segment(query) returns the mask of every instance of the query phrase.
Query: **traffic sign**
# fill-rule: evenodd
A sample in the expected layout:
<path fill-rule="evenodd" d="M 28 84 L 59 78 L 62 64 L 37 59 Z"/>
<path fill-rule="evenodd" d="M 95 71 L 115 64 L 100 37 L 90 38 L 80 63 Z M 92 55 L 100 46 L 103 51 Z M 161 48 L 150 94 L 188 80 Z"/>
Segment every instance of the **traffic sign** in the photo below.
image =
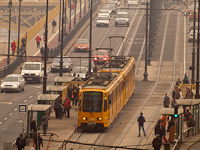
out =
<path fill-rule="evenodd" d="M 19 104 L 19 113 L 26 113 L 27 111 L 27 105 L 25 104 Z"/>
<path fill-rule="evenodd" d="M 45 36 L 45 32 L 44 31 L 43 36 Z"/>

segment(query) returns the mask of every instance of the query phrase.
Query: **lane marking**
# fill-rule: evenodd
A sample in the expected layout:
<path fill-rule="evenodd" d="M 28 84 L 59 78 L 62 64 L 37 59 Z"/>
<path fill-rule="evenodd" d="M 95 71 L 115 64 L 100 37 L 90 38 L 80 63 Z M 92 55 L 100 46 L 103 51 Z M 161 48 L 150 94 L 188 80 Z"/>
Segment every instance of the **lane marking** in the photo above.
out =
<path fill-rule="evenodd" d="M 24 100 L 24 102 L 27 102 L 27 100 Z"/>
<path fill-rule="evenodd" d="M 10 116 L 14 113 L 10 113 L 9 116 Z"/>
<path fill-rule="evenodd" d="M 33 96 L 28 97 L 31 99 Z"/>
<path fill-rule="evenodd" d="M 5 117 L 4 120 L 7 120 L 7 117 Z"/>
<path fill-rule="evenodd" d="M 15 108 L 14 111 L 17 111 L 17 108 Z"/>

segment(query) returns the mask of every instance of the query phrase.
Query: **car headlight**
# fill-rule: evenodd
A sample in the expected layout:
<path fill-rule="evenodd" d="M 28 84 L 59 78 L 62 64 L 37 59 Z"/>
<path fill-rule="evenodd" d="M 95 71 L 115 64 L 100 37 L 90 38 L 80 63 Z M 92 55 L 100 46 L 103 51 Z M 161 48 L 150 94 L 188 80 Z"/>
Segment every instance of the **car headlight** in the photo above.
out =
<path fill-rule="evenodd" d="M 96 56 L 94 59 L 95 60 L 97 60 Z"/>
<path fill-rule="evenodd" d="M 69 68 L 69 66 L 64 66 L 67 68 Z"/>
<path fill-rule="evenodd" d="M 107 60 L 107 58 L 103 58 L 103 60 Z"/>
<path fill-rule="evenodd" d="M 1 85 L 1 88 L 4 88 L 5 86 L 6 85 Z"/>
<path fill-rule="evenodd" d="M 18 87 L 18 85 L 13 85 L 14 87 Z"/>
<path fill-rule="evenodd" d="M 86 119 L 87 121 L 87 117 L 86 117 L 81 118 L 85 121 Z"/>
<path fill-rule="evenodd" d="M 51 67 L 53 68 L 56 67 L 52 65 Z"/>
<path fill-rule="evenodd" d="M 24 73 L 21 73 L 21 75 L 24 75 Z"/>
<path fill-rule="evenodd" d="M 39 73 L 35 73 L 36 76 L 39 76 Z"/>

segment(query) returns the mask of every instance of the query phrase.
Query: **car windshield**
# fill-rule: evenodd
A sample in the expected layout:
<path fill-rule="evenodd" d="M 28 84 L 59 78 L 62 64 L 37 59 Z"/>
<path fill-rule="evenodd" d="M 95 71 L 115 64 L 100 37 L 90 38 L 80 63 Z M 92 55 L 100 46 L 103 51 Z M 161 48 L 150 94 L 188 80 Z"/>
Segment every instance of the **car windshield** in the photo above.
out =
<path fill-rule="evenodd" d="M 69 63 L 70 61 L 70 59 L 68 58 L 63 58 L 63 62 L 65 63 Z M 60 58 L 56 58 L 55 57 L 54 62 L 60 62 Z"/>
<path fill-rule="evenodd" d="M 85 68 L 80 67 L 76 67 L 74 70 L 74 73 L 86 73 L 87 71 L 88 70 L 84 67 Z"/>
<path fill-rule="evenodd" d="M 100 13 L 109 13 L 109 10 L 108 10 L 103 9 L 98 12 Z"/>
<path fill-rule="evenodd" d="M 18 81 L 18 77 L 4 77 L 6 78 L 2 81 L 7 82 L 17 82 Z"/>
<path fill-rule="evenodd" d="M 89 92 L 84 92 L 83 95 L 83 112 L 101 112 L 102 110 L 102 104 L 103 94 L 102 92 L 98 92 L 93 91 Z"/>
<path fill-rule="evenodd" d="M 100 16 L 102 17 L 98 17 L 98 20 L 107 20 L 109 19 L 105 16 Z"/>
<path fill-rule="evenodd" d="M 77 44 L 88 44 L 88 40 L 86 39 L 78 39 L 76 43 Z"/>
<path fill-rule="evenodd" d="M 97 51 L 93 54 L 96 55 L 107 55 L 107 52 L 105 51 Z"/>
<path fill-rule="evenodd" d="M 129 17 L 128 14 L 117 14 L 117 16 L 115 17 L 120 18 L 128 18 Z"/>
<path fill-rule="evenodd" d="M 40 64 L 25 64 L 23 68 L 23 70 L 40 70 Z"/>

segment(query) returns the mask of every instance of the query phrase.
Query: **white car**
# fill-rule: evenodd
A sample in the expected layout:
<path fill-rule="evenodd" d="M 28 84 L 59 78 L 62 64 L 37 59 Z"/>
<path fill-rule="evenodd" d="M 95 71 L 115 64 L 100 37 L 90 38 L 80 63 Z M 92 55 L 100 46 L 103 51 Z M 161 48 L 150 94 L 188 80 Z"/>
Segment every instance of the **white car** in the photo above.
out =
<path fill-rule="evenodd" d="M 109 27 L 109 22 L 110 20 L 105 16 L 99 16 L 96 22 L 96 27 L 103 26 Z"/>
<path fill-rule="evenodd" d="M 108 9 L 100 9 L 98 15 L 98 17 L 107 17 L 109 20 L 111 16 L 111 11 Z"/>
<path fill-rule="evenodd" d="M 72 75 L 76 74 L 75 75 L 76 78 L 78 75 L 83 79 L 87 77 L 86 76 L 88 69 L 87 67 L 77 66 L 79 67 L 75 67 L 73 72 Z"/>
<path fill-rule="evenodd" d="M 131 6 L 136 6 L 137 8 L 138 4 L 138 0 L 128 0 L 128 7 Z"/>
<path fill-rule="evenodd" d="M 188 36 L 188 42 L 193 42 L 193 30 L 191 30 Z M 198 30 L 195 30 L 195 39 L 197 42 L 197 38 Z"/>
<path fill-rule="evenodd" d="M 115 22 L 115 26 L 122 25 L 129 26 L 129 17 L 128 12 L 118 12 L 116 13 Z"/>
<path fill-rule="evenodd" d="M 1 88 L 1 93 L 5 92 L 6 91 L 16 91 L 21 92 L 19 91 L 24 91 L 25 85 L 25 80 L 21 74 L 9 74 L 11 75 L 7 75 L 4 79 L 3 81 L 2 79 Z"/>

